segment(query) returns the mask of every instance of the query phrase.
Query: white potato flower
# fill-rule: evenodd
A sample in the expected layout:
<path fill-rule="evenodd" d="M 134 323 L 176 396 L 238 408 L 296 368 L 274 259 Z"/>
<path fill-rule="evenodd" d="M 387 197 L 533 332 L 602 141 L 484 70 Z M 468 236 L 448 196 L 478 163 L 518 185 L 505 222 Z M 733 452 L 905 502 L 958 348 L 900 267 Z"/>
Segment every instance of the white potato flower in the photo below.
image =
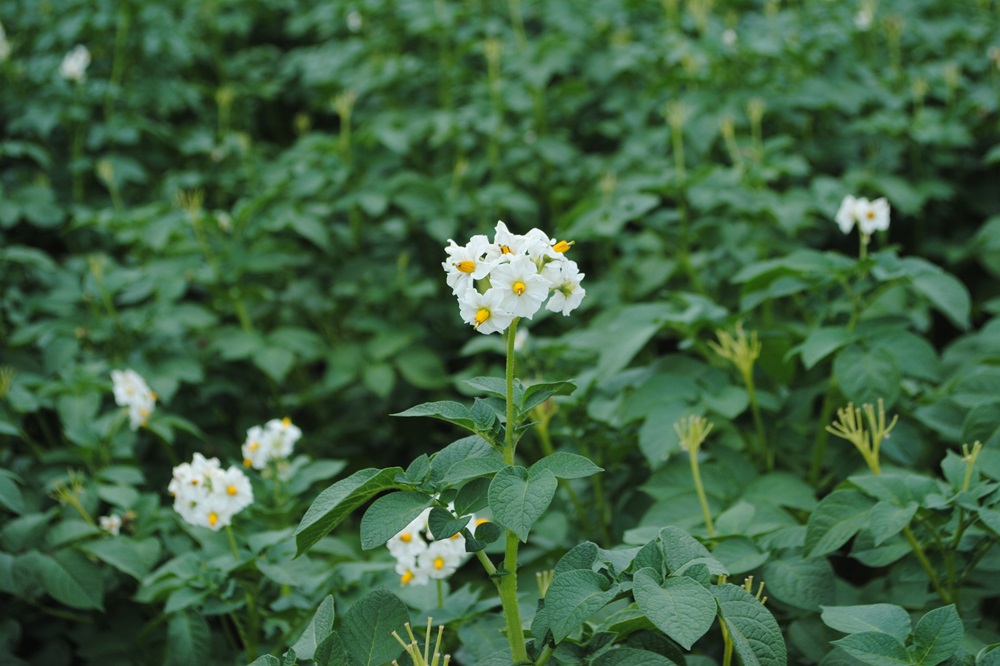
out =
<path fill-rule="evenodd" d="M 12 49 L 5 32 L 2 23 L 0 23 L 0 63 L 8 59 L 11 53 Z"/>
<path fill-rule="evenodd" d="M 459 299 L 460 311 L 464 321 L 472 325 L 480 333 L 486 334 L 505 331 L 516 315 L 503 309 L 500 305 L 502 294 L 496 289 L 489 289 L 486 293 L 480 294 L 474 287 L 470 287 Z"/>
<path fill-rule="evenodd" d="M 884 231 L 889 228 L 890 220 L 890 208 L 887 200 L 883 197 L 870 202 L 866 199 L 859 199 L 856 206 L 856 212 L 858 227 L 862 233 L 870 236 L 876 231 Z"/>
<path fill-rule="evenodd" d="M 119 536 L 120 530 L 122 524 L 122 520 L 120 516 L 113 514 L 112 515 L 99 517 L 99 523 L 100 529 L 114 536 Z"/>
<path fill-rule="evenodd" d="M 834 218 L 843 234 L 848 235 L 855 225 L 857 216 L 857 199 L 851 195 L 846 195 L 842 201 Z"/>
<path fill-rule="evenodd" d="M 447 273 L 447 283 L 452 289 L 454 294 L 458 295 L 474 285 L 474 280 L 480 280 L 487 275 L 495 262 L 486 259 L 489 243 L 486 235 L 476 235 L 464 246 L 457 245 L 454 241 L 449 239 L 449 246 L 445 248 L 449 259 L 441 264 Z"/>
<path fill-rule="evenodd" d="M 247 430 L 247 436 L 242 448 L 244 466 L 259 469 L 265 469 L 271 461 L 287 459 L 292 454 L 295 444 L 301 437 L 302 433 L 300 429 L 292 423 L 291 419 L 286 417 L 282 419 L 272 419 L 263 426 L 254 426 Z"/>
<path fill-rule="evenodd" d="M 59 70 L 60 75 L 65 79 L 81 83 L 86 79 L 86 71 L 91 61 L 90 51 L 84 45 L 76 45 L 71 51 L 67 53 L 61 63 Z"/>
<path fill-rule="evenodd" d="M 490 276 L 492 287 L 500 293 L 499 307 L 515 316 L 530 319 L 540 308 L 542 303 L 549 295 L 551 282 L 539 274 L 537 265 L 527 256 L 519 256 L 509 262 L 499 265 L 492 271 Z"/>
<path fill-rule="evenodd" d="M 192 463 L 183 463 L 175 467 L 168 490 L 174 497 L 174 508 L 187 523 L 197 526 L 206 527 L 217 531 L 229 525 L 234 515 L 253 503 L 253 492 L 249 480 L 237 466 L 231 466 L 223 471 L 217 458 L 207 459 L 199 453 L 195 453 Z"/>
<path fill-rule="evenodd" d="M 154 410 L 157 394 L 150 389 L 141 375 L 130 369 L 124 370 L 115 370 L 111 372 L 113 384 L 113 393 L 117 404 L 128 409 L 131 430 L 137 430 L 140 426 L 148 425 L 148 419 Z"/>
<path fill-rule="evenodd" d="M 561 312 L 565 317 L 580 305 L 586 293 L 585 289 L 580 285 L 586 274 L 580 273 L 577 265 L 574 261 L 568 260 L 563 264 L 561 273 L 557 281 L 553 284 L 551 297 L 546 305 L 546 309 L 553 312 Z"/>

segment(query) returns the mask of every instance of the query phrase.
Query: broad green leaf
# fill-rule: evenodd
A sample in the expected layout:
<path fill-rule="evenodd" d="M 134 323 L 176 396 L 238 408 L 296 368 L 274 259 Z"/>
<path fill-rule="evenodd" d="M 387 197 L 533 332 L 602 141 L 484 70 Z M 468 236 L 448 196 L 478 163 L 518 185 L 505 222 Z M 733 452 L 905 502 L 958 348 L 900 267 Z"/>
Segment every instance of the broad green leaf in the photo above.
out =
<path fill-rule="evenodd" d="M 728 572 L 717 559 L 713 557 L 705 547 L 693 537 L 678 527 L 671 526 L 660 530 L 659 535 L 664 561 L 668 570 L 672 574 L 678 574 L 692 564 L 705 564 L 713 575 L 727 574 Z"/>
<path fill-rule="evenodd" d="M 589 477 L 604 470 L 585 457 L 580 455 L 563 452 L 556 452 L 539 460 L 528 469 L 529 478 L 535 477 L 543 470 L 549 470 L 556 478 L 567 479 L 572 479 Z"/>
<path fill-rule="evenodd" d="M 901 506 L 889 501 L 879 501 L 871 510 L 868 528 L 874 538 L 874 546 L 879 546 L 887 539 L 902 531 L 910 522 L 917 511 L 918 507 L 917 502 L 910 502 L 905 506 Z"/>
<path fill-rule="evenodd" d="M 752 539 L 746 537 L 738 536 L 720 540 L 712 553 L 713 557 L 719 560 L 732 575 L 747 573 L 759 567 L 767 561 L 770 556 L 768 552 L 762 551 Z"/>
<path fill-rule="evenodd" d="M 874 502 L 857 491 L 851 490 L 839 490 L 832 493 L 822 500 L 808 519 L 804 555 L 812 557 L 824 556 L 838 549 L 867 524 L 870 512 Z"/>
<path fill-rule="evenodd" d="M 454 424 L 474 432 L 478 431 L 476 422 L 468 408 L 460 403 L 452 401 L 439 401 L 424 403 L 410 408 L 402 412 L 392 414 L 392 416 L 403 417 L 428 417 L 443 420 Z"/>
<path fill-rule="evenodd" d="M 576 385 L 570 381 L 560 381 L 554 382 L 534 384 L 526 388 L 520 406 L 521 413 L 526 413 L 551 397 L 557 395 L 569 395 L 575 391 Z"/>
<path fill-rule="evenodd" d="M 676 666 L 675 662 L 662 655 L 642 649 L 627 647 L 619 647 L 603 653 L 591 662 L 592 666 Z"/>
<path fill-rule="evenodd" d="M 901 378 L 901 370 L 892 354 L 883 349 L 865 349 L 861 345 L 855 344 L 841 350 L 835 358 L 833 366 L 834 377 L 844 396 L 857 405 L 867 403 L 876 404 L 879 399 L 883 399 L 886 407 L 891 407 L 899 397 Z"/>
<path fill-rule="evenodd" d="M 377 666 L 390 662 L 401 654 L 402 648 L 392 635 L 393 630 L 402 636 L 406 636 L 404 626 L 409 620 L 409 614 L 405 605 L 392 593 L 384 589 L 375 589 L 353 605 L 346 613 L 339 633 L 346 649 L 353 660 L 362 666 Z"/>
<path fill-rule="evenodd" d="M 456 534 L 466 527 L 469 521 L 469 515 L 456 518 L 447 510 L 437 507 L 431 509 L 428 521 L 428 526 L 431 533 L 435 540 L 447 539 Z"/>
<path fill-rule="evenodd" d="M 295 363 L 295 355 L 290 351 L 281 347 L 266 347 L 255 352 L 252 357 L 253 363 L 263 372 L 274 381 L 278 383 L 282 382 Z"/>
<path fill-rule="evenodd" d="M 853 657 L 870 666 L 894 666 L 909 665 L 914 663 L 901 642 L 889 634 L 877 631 L 875 632 L 864 632 L 851 634 L 832 643 Z"/>
<path fill-rule="evenodd" d="M 687 650 L 710 629 L 715 619 L 716 611 L 716 603 L 712 593 L 692 578 L 683 576 L 666 578 L 660 586 L 652 569 L 642 569 L 635 574 L 633 592 L 638 606 L 655 626 Z"/>
<path fill-rule="evenodd" d="M 14 513 L 21 514 L 24 510 L 24 501 L 20 489 L 14 480 L 15 475 L 4 470 L 0 470 L 0 505 L 4 506 Z"/>
<path fill-rule="evenodd" d="M 828 626 L 838 631 L 846 633 L 883 632 L 902 642 L 906 641 L 912 626 L 908 612 L 901 607 L 891 604 L 878 604 L 851 606 L 823 606 L 821 615 L 822 621 Z"/>
<path fill-rule="evenodd" d="M 321 603 L 307 627 L 292 647 L 297 657 L 303 659 L 312 659 L 319 645 L 329 636 L 332 631 L 335 614 L 334 599 L 332 595 L 328 595 Z"/>
<path fill-rule="evenodd" d="M 400 491 L 385 495 L 375 500 L 363 515 L 360 526 L 362 550 L 367 550 L 381 546 L 402 530 L 432 504 L 433 499 L 420 492 Z"/>
<path fill-rule="evenodd" d="M 807 610 L 818 610 L 819 606 L 834 601 L 834 583 L 835 575 L 828 561 L 822 558 L 803 559 L 797 555 L 786 555 L 779 559 L 772 557 L 765 565 L 761 573 L 762 580 L 766 581 L 768 595 L 784 603 Z"/>
<path fill-rule="evenodd" d="M 488 545 L 498 540 L 503 534 L 503 529 L 497 524 L 490 522 L 483 522 L 476 526 L 474 532 L 470 532 L 467 528 L 462 532 L 466 539 L 465 550 L 470 553 L 481 551 Z"/>
<path fill-rule="evenodd" d="M 531 527 L 541 516 L 550 504 L 557 487 L 556 477 L 549 470 L 544 470 L 533 477 L 529 477 L 527 469 L 519 466 L 509 466 L 496 473 L 490 485 L 488 494 L 490 507 L 495 522 L 517 534 L 522 542 L 526 542 Z"/>
<path fill-rule="evenodd" d="M 857 340 L 858 334 L 845 327 L 823 327 L 812 330 L 804 341 L 790 353 L 800 351 L 803 364 L 807 369 L 811 369 L 821 360 L 844 346 Z"/>
<path fill-rule="evenodd" d="M 731 583 L 712 587 L 711 591 L 716 599 L 720 620 L 724 622 L 732 640 L 735 651 L 743 666 L 785 666 L 787 662 L 787 651 L 781 631 L 776 621 L 769 611 L 752 595 L 742 588 Z"/>
<path fill-rule="evenodd" d="M 79 553 L 69 550 L 61 550 L 52 555 L 43 554 L 32 550 L 14 561 L 14 572 L 17 577 L 32 576 L 48 594 L 58 601 L 73 608 L 89 610 L 94 609 L 103 611 L 103 586 L 99 568 Z"/>
<path fill-rule="evenodd" d="M 954 604 L 927 612 L 918 622 L 913 632 L 913 655 L 914 663 L 924 666 L 935 666 L 952 657 L 960 649 L 964 635 L 964 626 Z"/>
<path fill-rule="evenodd" d="M 971 300 L 968 290 L 963 283 L 951 274 L 941 271 L 939 272 L 930 272 L 914 276 L 912 282 L 913 289 L 924 296 L 931 304 L 957 327 L 962 330 L 967 330 L 970 324 Z"/>
<path fill-rule="evenodd" d="M 457 515 L 463 515 L 480 511 L 488 505 L 488 491 L 490 484 L 490 479 L 484 478 L 479 478 L 472 480 L 464 485 L 458 492 L 455 497 L 454 506 Z"/>
<path fill-rule="evenodd" d="M 478 458 L 491 458 L 502 463 L 497 469 L 503 466 L 501 453 L 491 446 L 486 440 L 476 435 L 472 435 L 455 441 L 433 455 L 430 464 L 430 481 L 438 482 L 445 478 L 452 467 L 459 463 Z"/>
<path fill-rule="evenodd" d="M 247 666 L 282 666 L 282 661 L 270 654 L 266 654 L 259 657 Z"/>
<path fill-rule="evenodd" d="M 313 656 L 313 660 L 317 666 L 348 666 L 348 654 L 342 640 L 337 632 L 333 630 L 317 647 Z"/>
<path fill-rule="evenodd" d="M 151 538 L 138 541 L 124 537 L 103 539 L 90 542 L 83 546 L 83 550 L 119 570 L 137 579 L 142 580 L 156 563 L 160 556 L 161 548 L 159 539 Z"/>
<path fill-rule="evenodd" d="M 194 611 L 186 611 L 172 615 L 167 628 L 167 646 L 164 660 L 165 666 L 189 666 L 193 664 L 204 664 L 210 662 L 209 658 L 211 643 L 211 634 L 209 626 L 200 614 Z"/>
<path fill-rule="evenodd" d="M 460 461 L 452 465 L 447 472 L 442 481 L 447 486 L 454 486 L 466 480 L 493 474 L 507 466 L 500 457 L 487 457 L 483 456 Z"/>
<path fill-rule="evenodd" d="M 609 581 L 607 577 L 591 570 L 578 569 L 556 574 L 545 595 L 545 606 L 554 640 L 558 643 L 580 628 L 585 620 L 602 608 L 616 596 L 618 588 Z"/>
<path fill-rule="evenodd" d="M 600 550 L 596 544 L 590 541 L 586 541 L 579 544 L 570 549 L 567 553 L 563 555 L 554 567 L 554 573 L 557 574 L 579 569 L 586 570 L 590 570 L 596 561 Z"/>
<path fill-rule="evenodd" d="M 465 380 L 465 383 L 474 388 L 504 400 L 506 396 L 506 381 L 504 378 L 490 377 L 475 377 Z M 515 379 L 514 388 L 515 401 L 519 402 L 523 395 L 523 387 L 519 381 Z"/>
<path fill-rule="evenodd" d="M 394 480 L 403 470 L 398 467 L 384 469 L 368 468 L 357 472 L 327 488 L 315 499 L 303 518 L 295 532 L 297 549 L 296 556 L 301 555 L 339 524 L 349 514 L 380 492 L 398 487 Z"/>

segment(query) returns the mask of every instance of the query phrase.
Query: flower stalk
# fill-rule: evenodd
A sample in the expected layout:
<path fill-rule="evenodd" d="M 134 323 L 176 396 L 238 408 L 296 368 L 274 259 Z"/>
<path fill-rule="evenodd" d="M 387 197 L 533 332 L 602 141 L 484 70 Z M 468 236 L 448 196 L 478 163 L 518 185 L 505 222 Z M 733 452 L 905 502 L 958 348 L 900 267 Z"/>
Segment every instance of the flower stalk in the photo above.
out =
<path fill-rule="evenodd" d="M 707 533 L 710 537 L 714 536 L 714 527 L 699 469 L 698 456 L 699 449 L 715 424 L 708 422 L 703 416 L 693 415 L 685 418 L 674 424 L 674 428 L 678 435 L 681 448 L 688 452 L 695 487 L 702 510 L 706 526 Z"/>
<path fill-rule="evenodd" d="M 741 324 L 736 324 L 735 335 L 723 330 L 716 331 L 718 343 L 709 342 L 709 347 L 719 356 L 733 363 L 740 373 L 747 391 L 757 436 L 758 446 L 756 453 L 760 463 L 769 470 L 774 469 L 774 454 L 769 447 L 756 393 L 753 375 L 755 361 L 759 358 L 762 348 L 756 330 L 747 335 Z"/>

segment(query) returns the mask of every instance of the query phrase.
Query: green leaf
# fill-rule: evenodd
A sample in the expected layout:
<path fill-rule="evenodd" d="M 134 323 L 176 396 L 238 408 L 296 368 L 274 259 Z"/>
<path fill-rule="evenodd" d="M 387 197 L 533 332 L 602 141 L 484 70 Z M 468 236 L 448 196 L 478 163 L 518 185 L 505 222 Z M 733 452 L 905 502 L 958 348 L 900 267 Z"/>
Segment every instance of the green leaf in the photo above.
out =
<path fill-rule="evenodd" d="M 603 653 L 591 662 L 592 666 L 676 666 L 675 662 L 664 656 L 656 653 L 641 649 L 626 647 L 619 647 Z"/>
<path fill-rule="evenodd" d="M 657 581 L 655 573 L 652 569 L 642 569 L 635 574 L 633 592 L 637 604 L 651 622 L 669 637 L 687 650 L 710 629 L 715 619 L 716 611 L 716 603 L 712 593 L 692 578 L 684 576 L 666 578 L 661 586 Z"/>
<path fill-rule="evenodd" d="M 490 480 L 485 478 L 478 478 L 466 483 L 458 492 L 455 497 L 454 504 L 455 511 L 459 516 L 480 511 L 488 505 L 488 492 L 490 484 Z"/>
<path fill-rule="evenodd" d="M 789 352 L 790 354 L 796 351 L 800 352 L 803 364 L 809 370 L 824 358 L 844 346 L 857 340 L 858 334 L 845 327 L 823 327 L 812 330 L 807 337 L 800 345 Z"/>
<path fill-rule="evenodd" d="M 851 606 L 822 606 L 821 620 L 828 626 L 838 631 L 851 634 L 876 631 L 887 634 L 901 642 L 905 642 L 911 631 L 911 621 L 908 612 L 900 606 L 882 603 L 878 604 Z"/>
<path fill-rule="evenodd" d="M 599 554 L 599 547 L 593 542 L 587 541 L 579 544 L 570 549 L 566 554 L 561 557 L 554 567 L 554 573 L 557 575 L 561 573 L 579 569 L 590 570 L 596 561 Z"/>
<path fill-rule="evenodd" d="M 918 508 L 917 502 L 910 502 L 901 507 L 890 501 L 880 501 L 871 509 L 868 529 L 874 538 L 874 546 L 879 546 L 887 539 L 902 531 L 910 523 Z"/>
<path fill-rule="evenodd" d="M 875 631 L 877 632 L 864 632 L 851 634 L 841 639 L 831 642 L 853 657 L 870 666 L 896 666 L 913 664 L 905 646 L 898 640 L 889 634 Z"/>
<path fill-rule="evenodd" d="M 88 553 L 128 575 L 140 580 L 146 577 L 160 557 L 161 547 L 158 539 L 152 538 L 137 541 L 124 537 L 93 541 L 83 546 L 83 550 Z"/>
<path fill-rule="evenodd" d="M 165 666 L 187 666 L 208 663 L 211 643 L 211 635 L 209 626 L 201 615 L 193 611 L 185 611 L 172 616 L 169 622 L 167 630 L 167 645 L 164 660 Z"/>
<path fill-rule="evenodd" d="M 678 574 L 682 572 L 688 567 L 695 564 L 705 564 L 713 575 L 725 574 L 729 573 L 717 559 L 713 557 L 705 547 L 693 537 L 678 527 L 670 526 L 660 530 L 659 535 L 664 561 L 668 570 L 672 574 Z"/>
<path fill-rule="evenodd" d="M 854 490 L 839 490 L 832 493 L 821 501 L 808 519 L 806 537 L 803 554 L 812 557 L 824 556 L 838 549 L 861 529 L 866 526 L 873 503 L 869 498 Z"/>
<path fill-rule="evenodd" d="M 0 503 L 11 511 L 17 514 L 21 514 L 24 510 L 24 501 L 20 489 L 8 473 L 4 470 L 0 470 Z"/>
<path fill-rule="evenodd" d="M 282 662 L 276 657 L 270 654 L 266 654 L 259 657 L 249 664 L 248 666 L 282 666 Z"/>
<path fill-rule="evenodd" d="M 465 383 L 472 387 L 489 394 L 502 399 L 506 399 L 506 382 L 504 378 L 486 377 L 474 377 L 465 381 Z M 518 380 L 515 380 L 514 387 L 515 401 L 519 401 L 523 394 L 523 387 Z"/>
<path fill-rule="evenodd" d="M 456 534 L 467 526 L 470 517 L 467 515 L 457 518 L 450 513 L 449 511 L 439 507 L 434 507 L 431 510 L 428 520 L 428 526 L 432 535 L 435 540 L 440 540 L 447 539 Z"/>
<path fill-rule="evenodd" d="M 819 558 L 804 559 L 797 555 L 786 555 L 779 559 L 773 558 L 768 561 L 761 572 L 761 577 L 766 583 L 769 596 L 795 607 L 807 610 L 818 610 L 820 605 L 832 602 L 834 598 L 834 583 L 835 575 L 827 559 Z"/>
<path fill-rule="evenodd" d="M 604 470 L 585 457 L 580 455 L 563 452 L 557 452 L 543 458 L 532 465 L 528 471 L 529 477 L 537 476 L 542 470 L 549 470 L 555 477 L 563 479 L 572 479 L 589 477 Z"/>
<path fill-rule="evenodd" d="M 297 657 L 303 659 L 312 659 L 319 645 L 331 634 L 335 615 L 334 597 L 329 594 L 321 603 L 313 617 L 302 634 L 292 647 Z"/>
<path fill-rule="evenodd" d="M 495 522 L 517 534 L 522 542 L 526 542 L 531 527 L 549 506 L 557 487 L 556 477 L 549 470 L 543 470 L 533 477 L 529 477 L 527 469 L 519 466 L 509 466 L 496 473 L 490 485 L 488 494 L 489 502 Z"/>
<path fill-rule="evenodd" d="M 955 604 L 929 611 L 919 620 L 913 632 L 913 655 L 914 663 L 924 666 L 935 666 L 952 657 L 960 649 L 964 635 L 964 625 L 957 612 Z"/>
<path fill-rule="evenodd" d="M 498 455 L 497 457 L 478 457 L 460 461 L 452 465 L 448 470 L 442 481 L 447 486 L 453 486 L 470 479 L 487 476 L 495 473 L 507 466 Z"/>
<path fill-rule="evenodd" d="M 297 528 L 295 534 L 297 549 L 296 556 L 301 555 L 328 533 L 353 511 L 378 493 L 398 487 L 394 480 L 403 470 L 398 467 L 384 469 L 368 468 L 359 471 L 327 488 L 313 502 Z"/>
<path fill-rule="evenodd" d="M 449 422 L 474 432 L 478 431 L 476 421 L 469 409 L 460 403 L 452 401 L 440 401 L 424 403 L 410 408 L 402 412 L 391 414 L 398 417 L 426 417 L 435 418 Z"/>
<path fill-rule="evenodd" d="M 334 630 L 316 648 L 313 658 L 316 666 L 348 666 L 348 653 L 338 633 Z"/>
<path fill-rule="evenodd" d="M 712 587 L 711 591 L 716 598 L 720 620 L 724 622 L 732 640 L 734 649 L 743 666 L 785 666 L 787 662 L 787 651 L 781 631 L 773 616 L 755 597 L 739 586 L 727 584 Z"/>
<path fill-rule="evenodd" d="M 534 384 L 528 387 L 524 390 L 524 394 L 519 406 L 521 412 L 526 413 L 555 395 L 568 395 L 572 393 L 577 389 L 576 385 L 570 381 L 560 381 L 554 382 Z"/>
<path fill-rule="evenodd" d="M 404 626 L 409 620 L 409 614 L 405 605 L 392 593 L 384 589 L 375 589 L 352 606 L 345 615 L 340 634 L 345 647 L 353 660 L 362 666 L 377 666 L 390 662 L 401 654 L 402 648 L 392 635 L 393 630 L 402 636 L 406 635 Z"/>
<path fill-rule="evenodd" d="M 558 643 L 580 628 L 585 620 L 602 608 L 616 596 L 618 589 L 604 576 L 591 570 L 577 569 L 555 575 L 545 597 L 545 607 L 554 641 Z"/>
<path fill-rule="evenodd" d="M 930 272 L 917 275 L 912 278 L 912 285 L 915 290 L 926 298 L 931 304 L 957 327 L 962 330 L 967 330 L 970 324 L 971 300 L 968 290 L 963 283 L 951 274 L 942 271 L 938 272 Z"/>
<path fill-rule="evenodd" d="M 834 377 L 842 392 L 847 399 L 859 405 L 866 403 L 876 404 L 879 399 L 884 399 L 886 408 L 891 407 L 899 397 L 900 387 L 902 377 L 900 368 L 892 354 L 883 349 L 865 349 L 859 345 L 855 344 L 841 350 L 835 358 L 833 366 Z"/>
<path fill-rule="evenodd" d="M 59 550 L 53 556 L 32 551 L 18 558 L 14 564 L 15 575 L 20 576 L 28 575 L 34 578 L 48 594 L 58 601 L 70 607 L 87 610 L 94 609 L 103 611 L 103 596 L 102 577 L 98 568 L 79 553 L 69 550 Z"/>
<path fill-rule="evenodd" d="M 295 363 L 295 357 L 293 353 L 281 347 L 266 347 L 255 352 L 252 357 L 253 363 L 263 372 L 274 381 L 278 383 L 282 382 Z"/>
<path fill-rule="evenodd" d="M 466 552 L 471 553 L 481 551 L 488 545 L 498 540 L 503 534 L 503 529 L 497 524 L 490 522 L 484 522 L 475 527 L 474 534 L 470 533 L 468 529 L 463 530 L 463 534 L 466 538 Z"/>
<path fill-rule="evenodd" d="M 381 497 L 374 501 L 362 517 L 360 528 L 362 549 L 367 550 L 381 546 L 402 530 L 432 504 L 433 499 L 420 492 L 398 491 Z"/>

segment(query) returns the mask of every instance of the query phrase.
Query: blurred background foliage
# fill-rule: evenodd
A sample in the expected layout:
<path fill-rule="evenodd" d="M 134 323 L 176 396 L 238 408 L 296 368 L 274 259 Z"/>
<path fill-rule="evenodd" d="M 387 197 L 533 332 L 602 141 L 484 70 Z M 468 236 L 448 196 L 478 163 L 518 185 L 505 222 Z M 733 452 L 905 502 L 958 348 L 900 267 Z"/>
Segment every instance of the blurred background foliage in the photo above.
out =
<path fill-rule="evenodd" d="M 440 268 L 445 241 L 487 232 L 501 218 L 517 233 L 535 227 L 576 242 L 571 254 L 586 274 L 587 300 L 574 316 L 539 315 L 525 349 L 525 379 L 576 377 L 581 390 L 563 402 L 551 428 L 558 446 L 583 451 L 607 469 L 603 519 L 573 523 L 573 537 L 617 543 L 632 529 L 698 520 L 698 508 L 665 492 L 674 475 L 672 422 L 694 410 L 722 419 L 713 503 L 722 508 L 754 480 L 726 485 L 753 430 L 747 395 L 737 375 L 705 345 L 717 328 L 743 321 L 764 343 L 757 370 L 760 401 L 782 469 L 808 479 L 819 494 L 846 476 L 859 462 L 830 452 L 811 458 L 835 404 L 882 398 L 902 419 L 886 455 L 899 464 L 935 469 L 945 448 L 976 439 L 1000 445 L 1000 124 L 1000 5 L 996 1 L 880 0 L 877 4 L 803 0 L 528 1 L 374 0 L 317 3 L 300 0 L 1 0 L 0 17 L 12 50 L 0 69 L 0 363 L 13 369 L 0 419 L 0 464 L 25 477 L 44 478 L 93 459 L 111 430 L 109 370 L 130 366 L 144 375 L 161 398 L 149 435 L 115 432 L 116 455 L 142 462 L 152 487 L 165 487 L 172 460 L 154 441 L 164 439 L 181 461 L 198 451 L 232 460 L 248 426 L 287 414 L 307 433 L 299 447 L 313 457 L 346 459 L 350 468 L 397 463 L 437 450 L 455 435 L 444 425 L 386 418 L 412 404 L 470 391 L 459 380 L 500 371 L 500 339 L 477 336 L 462 324 Z M 874 241 L 871 273 L 853 283 L 856 237 L 841 235 L 832 218 L 844 194 L 889 198 L 892 230 Z M 81 84 L 59 77 L 59 63 L 75 44 L 87 45 L 93 60 Z"/>

